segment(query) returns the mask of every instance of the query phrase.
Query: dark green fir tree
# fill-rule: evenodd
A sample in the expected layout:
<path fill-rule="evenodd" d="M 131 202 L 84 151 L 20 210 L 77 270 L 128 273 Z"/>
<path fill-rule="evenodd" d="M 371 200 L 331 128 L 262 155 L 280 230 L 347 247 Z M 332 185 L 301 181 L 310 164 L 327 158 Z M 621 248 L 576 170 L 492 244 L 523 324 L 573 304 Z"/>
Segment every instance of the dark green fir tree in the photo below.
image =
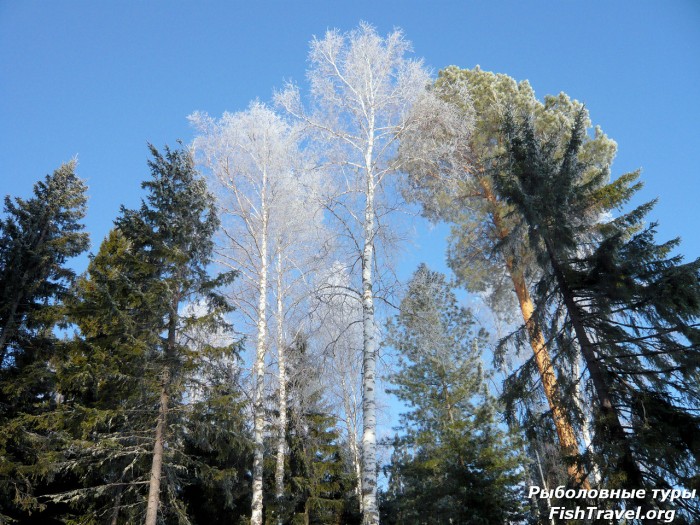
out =
<path fill-rule="evenodd" d="M 86 185 L 75 176 L 75 162 L 69 162 L 35 185 L 32 198 L 26 199 L 5 197 L 4 215 L 0 220 L 0 520 L 24 519 L 41 505 L 34 496 L 47 485 L 37 477 L 36 470 L 45 468 L 38 463 L 40 430 L 35 419 L 53 409 L 56 403 L 54 392 L 54 374 L 49 362 L 55 358 L 57 339 L 53 329 L 62 321 L 62 306 L 76 275 L 65 263 L 88 249 L 89 241 L 81 223 L 86 211 Z"/>
<path fill-rule="evenodd" d="M 506 115 L 501 136 L 507 150 L 493 175 L 500 195 L 515 208 L 542 273 L 537 286 L 537 314 L 551 341 L 556 342 L 559 360 L 574 364 L 580 359 L 585 369 L 583 379 L 595 406 L 593 464 L 599 469 L 603 486 L 639 489 L 669 488 L 689 490 L 697 488 L 700 477 L 700 398 L 697 387 L 700 379 L 700 360 L 698 322 L 700 311 L 700 260 L 684 264 L 680 256 L 671 254 L 679 242 L 655 243 L 655 225 L 643 222 L 654 203 L 645 204 L 626 212 L 620 211 L 640 186 L 637 173 L 627 174 L 610 183 L 607 169 L 593 171 L 579 153 L 585 138 L 584 115 L 580 112 L 572 127 L 560 131 L 570 137 L 562 154 L 557 154 L 556 143 L 562 140 L 556 135 L 545 138 L 536 135 L 528 115 Z M 675 506 L 683 515 L 676 519 L 696 523 L 700 516 L 697 499 L 678 499 L 672 503 L 646 500 L 646 508 Z"/>
<path fill-rule="evenodd" d="M 318 375 L 314 358 L 308 354 L 308 344 L 304 336 L 298 336 L 287 349 L 288 363 L 288 382 L 287 391 L 290 424 L 287 429 L 286 439 L 288 448 L 285 477 L 289 481 L 285 496 L 281 502 L 272 498 L 274 479 L 268 479 L 270 499 L 265 503 L 269 511 L 268 522 L 292 525 L 351 525 L 362 522 L 354 487 L 355 482 L 336 420 L 323 398 L 323 386 Z M 268 470 L 274 471 L 272 464 Z"/>
<path fill-rule="evenodd" d="M 247 453 L 245 429 L 240 411 L 243 407 L 234 384 L 222 385 L 238 369 L 237 348 L 222 317 L 230 308 L 216 288 L 232 279 L 230 274 L 211 279 L 207 272 L 213 247 L 212 237 L 218 225 L 212 198 L 186 151 L 165 150 L 164 155 L 152 148 L 151 179 L 142 184 L 148 195 L 138 210 L 125 210 L 91 262 L 87 273 L 78 283 L 75 299 L 68 304 L 70 319 L 79 329 L 79 334 L 66 345 L 65 355 L 57 365 L 57 391 L 62 401 L 46 424 L 61 441 L 60 452 L 45 458 L 65 484 L 45 496 L 48 504 L 64 510 L 63 521 L 81 523 L 186 522 L 193 513 L 205 517 L 216 509 L 193 507 L 198 502 L 217 500 L 219 513 L 236 514 L 235 504 L 246 497 L 240 486 L 244 474 L 239 467 Z"/>
<path fill-rule="evenodd" d="M 163 156 L 151 145 L 152 159 L 149 163 L 152 178 L 141 185 L 147 192 L 146 199 L 138 210 L 122 210 L 122 216 L 116 222 L 118 228 L 132 244 L 132 251 L 138 264 L 146 264 L 153 274 L 144 291 L 158 304 L 159 324 L 153 327 L 154 333 L 161 335 L 150 361 L 155 368 L 160 386 L 157 421 L 155 425 L 145 524 L 155 525 L 161 503 L 161 482 L 167 462 L 166 442 L 169 429 L 168 414 L 179 402 L 178 383 L 189 364 L 189 352 L 182 337 L 192 323 L 213 320 L 211 312 L 201 318 L 182 314 L 181 308 L 205 298 L 205 306 L 220 310 L 225 304 L 222 297 L 213 292 L 222 279 L 214 280 L 206 274 L 213 250 L 213 235 L 218 227 L 213 197 L 207 190 L 205 182 L 196 171 L 190 154 L 186 151 L 165 149 Z M 164 507 L 177 509 L 176 505 Z"/>

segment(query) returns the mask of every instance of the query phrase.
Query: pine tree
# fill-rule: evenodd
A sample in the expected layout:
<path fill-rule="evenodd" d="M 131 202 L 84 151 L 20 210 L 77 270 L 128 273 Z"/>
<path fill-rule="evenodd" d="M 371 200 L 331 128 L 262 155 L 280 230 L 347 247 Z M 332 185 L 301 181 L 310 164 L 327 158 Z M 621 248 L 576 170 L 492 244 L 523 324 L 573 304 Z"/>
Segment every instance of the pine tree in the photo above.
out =
<path fill-rule="evenodd" d="M 512 230 L 515 226 L 511 208 L 495 191 L 490 165 L 504 149 L 499 133 L 505 108 L 510 107 L 531 115 L 538 135 L 551 135 L 563 127 L 568 130 L 581 105 L 563 93 L 538 100 L 528 81 L 518 82 L 506 75 L 483 71 L 479 67 L 469 70 L 452 66 L 442 71 L 431 89 L 459 113 L 462 120 L 473 121 L 473 132 L 466 136 L 445 125 L 440 119 L 403 137 L 401 153 L 410 175 L 404 194 L 408 200 L 421 202 L 423 214 L 433 220 L 443 220 L 451 225 L 448 249 L 448 263 L 462 285 L 470 291 L 482 294 L 499 319 L 510 323 L 518 310 L 525 326 L 518 349 L 528 343 L 532 350 L 529 367 L 535 367 L 539 379 L 530 390 L 544 394 L 549 410 L 549 421 L 541 422 L 554 427 L 572 484 L 587 486 L 586 472 L 578 457 L 580 445 L 587 449 L 585 433 L 570 412 L 567 401 L 574 386 L 567 382 L 567 372 L 559 370 L 535 317 L 530 285 L 538 271 L 525 237 L 517 237 Z M 611 164 L 617 145 L 597 128 L 595 136 L 586 138 L 580 152 L 589 162 L 590 167 L 603 167 Z M 564 141 L 556 146 L 561 152 L 565 146 Z"/>
<path fill-rule="evenodd" d="M 62 304 L 76 275 L 66 265 L 67 260 L 80 254 L 87 249 L 89 241 L 80 221 L 86 213 L 86 185 L 74 175 L 75 163 L 69 162 L 35 185 L 31 199 L 5 197 L 4 217 L 0 221 L 0 457 L 0 512 L 17 517 L 27 517 L 24 511 L 37 508 L 38 503 L 33 494 L 36 490 L 37 478 L 30 473 L 37 460 L 34 417 L 51 409 L 55 404 L 53 393 L 53 372 L 49 364 L 56 351 L 55 325 L 60 324 Z"/>
<path fill-rule="evenodd" d="M 353 477 L 343 454 L 343 444 L 337 431 L 335 418 L 326 411 L 308 411 L 301 415 L 303 426 L 298 424 L 291 428 L 288 435 L 290 455 L 290 493 L 294 506 L 294 513 L 290 523 L 293 525 L 322 524 L 326 525 L 351 523 L 347 519 L 352 512 L 349 503 L 349 494 L 353 494 Z M 359 524 L 359 513 L 355 512 L 355 521 Z"/>
<path fill-rule="evenodd" d="M 517 210 L 542 273 L 538 285 L 538 314 L 549 323 L 548 332 L 557 343 L 560 358 L 571 362 L 582 356 L 596 404 L 596 451 L 606 485 L 630 488 L 695 488 L 700 470 L 700 458 L 697 439 L 700 431 L 698 384 L 700 373 L 698 318 L 700 313 L 700 259 L 683 265 L 681 257 L 671 255 L 679 240 L 659 245 L 654 242 L 655 224 L 644 226 L 644 219 L 654 204 L 649 202 L 611 219 L 605 217 L 622 208 L 639 188 L 638 172 L 627 174 L 608 184 L 608 169 L 590 170 L 591 166 L 579 155 L 585 136 L 584 112 L 580 111 L 570 129 L 561 131 L 569 137 L 563 155 L 558 155 L 556 144 L 562 137 L 539 138 L 528 116 L 506 114 L 502 136 L 507 152 L 496 165 L 495 178 L 498 191 Z M 674 502 L 696 521 L 699 515 L 697 503 L 687 499 Z M 646 506 L 660 505 L 647 499 Z"/>
<path fill-rule="evenodd" d="M 520 516 L 520 458 L 512 440 L 497 425 L 495 403 L 487 391 L 480 361 L 480 347 L 484 342 L 484 332 L 474 333 L 474 322 L 470 311 L 457 305 L 456 298 L 442 275 L 421 265 L 412 278 L 398 315 L 390 325 L 388 342 L 400 352 L 400 369 L 390 377 L 396 397 L 413 409 L 400 417 L 405 434 L 396 438 L 394 455 L 388 469 L 390 477 L 389 491 L 383 499 L 387 523 L 494 523 L 506 523 Z"/>

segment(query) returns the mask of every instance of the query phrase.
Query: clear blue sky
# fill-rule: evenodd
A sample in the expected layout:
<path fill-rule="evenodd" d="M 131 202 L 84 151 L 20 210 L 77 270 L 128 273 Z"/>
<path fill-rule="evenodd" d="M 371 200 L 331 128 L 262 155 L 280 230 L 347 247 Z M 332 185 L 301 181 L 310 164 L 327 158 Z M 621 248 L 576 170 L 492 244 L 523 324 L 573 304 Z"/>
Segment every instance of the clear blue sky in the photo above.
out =
<path fill-rule="evenodd" d="M 694 0 L 659 2 L 638 1 L 386 2 L 284 1 L 276 2 L 112 1 L 0 1 L 0 194 L 28 196 L 34 182 L 77 154 L 80 176 L 88 180 L 90 198 L 87 222 L 95 251 L 121 205 L 136 206 L 141 196 L 140 183 L 146 176 L 147 141 L 159 146 L 193 139 L 185 116 L 199 109 L 214 115 L 244 109 L 251 99 L 269 100 L 273 89 L 291 78 L 303 83 L 309 39 L 333 26 L 348 31 L 364 18 L 384 34 L 396 26 L 403 28 L 415 50 L 436 71 L 447 65 L 482 68 L 529 80 L 539 96 L 564 91 L 587 104 L 594 121 L 620 144 L 614 175 L 641 167 L 646 185 L 642 198 L 661 197 L 653 217 L 661 222 L 661 239 L 679 235 L 685 240 L 681 249 L 689 259 L 700 256 L 700 236 L 697 231 L 700 155 L 700 3 Z M 428 256 L 416 251 L 408 260 L 412 264 Z M 435 257 L 429 240 L 419 243 Z"/>
<path fill-rule="evenodd" d="M 467 68 L 475 66 L 529 80 L 539 96 L 562 91 L 586 103 L 594 121 L 620 145 L 614 176 L 641 167 L 646 186 L 640 199 L 661 198 L 651 218 L 660 221 L 660 238 L 683 237 L 681 251 L 689 260 L 700 256 L 699 212 L 700 178 L 700 1 L 534 1 L 366 1 L 240 2 L 188 1 L 36 1 L 0 0 L 0 195 L 28 196 L 34 182 L 77 154 L 79 161 L 78 174 L 89 182 L 89 212 L 86 222 L 95 251 L 111 226 L 121 204 L 135 208 L 142 195 L 140 184 L 147 175 L 147 141 L 159 147 L 194 138 L 185 116 L 198 109 L 213 115 L 245 109 L 251 99 L 270 100 L 273 89 L 289 78 L 303 83 L 309 40 L 329 28 L 352 29 L 363 19 L 375 25 L 382 35 L 399 26 L 413 42 L 415 53 L 436 71 L 452 64 Z M 403 258 L 399 274 L 405 279 L 421 261 L 444 271 L 444 226 L 428 234 L 424 224 L 415 245 Z M 384 428 L 390 427 L 403 407 L 393 406 Z M 86 257 L 74 262 L 78 271 L 86 269 Z"/>

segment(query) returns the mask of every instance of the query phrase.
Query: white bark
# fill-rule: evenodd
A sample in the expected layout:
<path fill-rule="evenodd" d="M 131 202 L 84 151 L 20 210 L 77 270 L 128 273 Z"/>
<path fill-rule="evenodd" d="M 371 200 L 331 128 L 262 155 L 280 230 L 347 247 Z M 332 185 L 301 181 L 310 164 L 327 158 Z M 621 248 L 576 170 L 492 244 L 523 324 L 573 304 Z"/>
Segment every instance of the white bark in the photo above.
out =
<path fill-rule="evenodd" d="M 267 178 L 267 171 L 264 167 L 262 171 L 261 209 L 262 219 L 260 241 L 260 262 L 258 308 L 257 340 L 254 370 L 254 455 L 252 489 L 251 525 L 263 525 L 263 474 L 264 452 L 264 429 L 265 425 L 264 410 L 264 385 L 267 324 L 266 308 L 267 304 L 268 261 L 267 257 L 268 241 L 268 213 L 266 200 Z"/>
<path fill-rule="evenodd" d="M 362 465 L 360 452 L 357 440 L 356 413 L 352 406 L 354 396 L 346 389 L 346 385 L 343 384 L 344 401 L 343 405 L 346 416 L 346 433 L 350 450 L 353 470 L 356 480 L 355 492 L 358 498 L 360 505 L 360 510 L 363 511 L 362 490 Z"/>
<path fill-rule="evenodd" d="M 375 186 L 373 168 L 373 155 L 375 127 L 374 112 L 372 107 L 368 121 L 368 138 L 365 156 L 365 165 L 367 185 L 364 230 L 364 247 L 362 257 L 362 292 L 363 328 L 363 392 L 362 479 L 362 496 L 363 522 L 367 524 L 379 523 L 377 499 L 376 436 L 376 367 L 377 352 L 372 271 L 375 227 L 374 220 L 375 209 L 374 204 Z"/>
<path fill-rule="evenodd" d="M 317 225 L 318 219 L 312 207 L 307 206 L 307 194 L 315 195 L 314 180 L 309 175 L 298 146 L 298 138 L 293 128 L 262 103 L 253 103 L 247 111 L 234 114 L 225 113 L 218 122 L 203 114 L 195 113 L 190 118 L 201 134 L 193 144 L 200 162 L 210 169 L 218 186 L 216 193 L 222 216 L 222 234 L 224 241 L 218 248 L 221 263 L 239 272 L 231 298 L 256 341 L 253 368 L 253 401 L 254 453 L 251 525 L 262 525 L 264 442 L 266 424 L 264 407 L 265 393 L 266 355 L 271 342 L 277 346 L 280 390 L 277 458 L 276 477 L 278 498 L 283 494 L 285 445 L 284 440 L 287 422 L 284 326 L 295 312 L 299 297 L 291 291 L 305 280 L 305 257 L 309 251 L 317 253 L 314 236 L 305 234 Z M 269 292 L 276 285 L 277 308 L 270 308 L 276 317 L 277 337 L 271 338 L 268 312 Z M 298 246 L 299 239 L 306 241 L 306 246 Z"/>
<path fill-rule="evenodd" d="M 308 74 L 314 106 L 310 114 L 305 111 L 297 88 L 292 86 L 276 96 L 277 102 L 306 125 L 325 153 L 325 161 L 335 172 L 335 193 L 327 196 L 326 207 L 328 215 L 338 227 L 339 238 L 345 240 L 345 260 L 349 269 L 360 263 L 360 275 L 355 274 L 355 291 L 361 301 L 363 334 L 362 393 L 363 430 L 362 437 L 362 492 L 363 524 L 379 524 L 376 495 L 377 491 L 376 424 L 376 388 L 377 338 L 375 304 L 377 280 L 384 271 L 386 262 L 377 259 L 377 242 L 390 231 L 382 221 L 399 206 L 391 203 L 385 190 L 391 176 L 399 167 L 393 160 L 399 138 L 416 124 L 409 116 L 411 107 L 419 98 L 427 96 L 425 90 L 429 78 L 421 63 L 403 58 L 411 48 L 399 30 L 382 39 L 369 24 L 362 23 L 358 29 L 347 34 L 329 30 L 324 39 L 312 41 L 310 56 L 311 68 Z M 373 272 L 377 264 L 380 272 Z"/>
<path fill-rule="evenodd" d="M 285 349 L 284 327 L 283 323 L 284 315 L 283 288 L 282 279 L 283 275 L 282 256 L 281 250 L 277 252 L 277 340 L 279 395 L 278 407 L 279 409 L 278 438 L 275 477 L 276 493 L 276 497 L 279 501 L 284 495 L 284 470 L 286 450 L 287 408 L 286 389 L 287 381 L 286 372 Z"/>

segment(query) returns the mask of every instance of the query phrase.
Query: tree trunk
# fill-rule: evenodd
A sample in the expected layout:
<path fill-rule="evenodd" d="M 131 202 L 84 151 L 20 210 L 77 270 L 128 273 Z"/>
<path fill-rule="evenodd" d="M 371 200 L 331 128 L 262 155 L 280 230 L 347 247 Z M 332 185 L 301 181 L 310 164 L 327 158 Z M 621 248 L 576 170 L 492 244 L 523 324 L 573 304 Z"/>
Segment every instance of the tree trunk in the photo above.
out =
<path fill-rule="evenodd" d="M 275 476 L 276 496 L 279 503 L 284 496 L 284 473 L 286 449 L 287 408 L 286 391 L 286 367 L 283 322 L 284 313 L 283 308 L 282 277 L 282 255 L 280 250 L 277 255 L 277 342 L 278 364 L 279 388 L 279 406 L 278 439 Z M 278 519 L 278 523 L 282 524 L 281 515 Z"/>
<path fill-rule="evenodd" d="M 355 492 L 357 496 L 360 507 L 360 511 L 362 511 L 362 474 L 360 453 L 357 441 L 356 414 L 356 410 L 352 408 L 351 399 L 355 398 L 354 393 L 349 393 L 345 377 L 340 377 L 343 395 L 343 402 L 345 414 L 347 435 L 356 482 Z"/>
<path fill-rule="evenodd" d="M 169 406 L 169 390 L 172 377 L 172 367 L 175 354 L 175 347 L 178 316 L 179 296 L 173 298 L 170 308 L 168 326 L 168 336 L 165 351 L 165 364 L 162 371 L 159 411 L 155 433 L 155 439 L 149 487 L 145 525 L 156 525 L 160 498 L 160 485 L 162 474 L 162 469 L 167 418 L 167 414 Z"/>
<path fill-rule="evenodd" d="M 515 267 L 513 259 L 509 257 L 505 257 L 506 268 L 512 280 L 524 322 L 528 333 L 530 344 L 534 353 L 535 361 L 552 415 L 560 445 L 566 464 L 568 475 L 575 485 L 589 490 L 590 486 L 583 467 L 574 460 L 578 455 L 578 444 L 573 426 L 566 412 L 563 408 L 557 380 L 543 335 L 533 318 L 534 306 L 523 275 Z M 498 202 L 488 183 L 484 178 L 480 176 L 479 181 L 484 193 L 485 197 L 492 207 L 492 220 L 499 239 L 504 240 L 509 233 L 502 221 Z"/>
<path fill-rule="evenodd" d="M 257 339 L 256 356 L 254 367 L 254 453 L 253 469 L 251 525 L 263 525 L 263 472 L 264 450 L 264 408 L 263 404 L 267 322 L 266 313 L 268 269 L 267 251 L 268 247 L 268 221 L 266 201 L 266 193 L 267 175 L 264 169 L 261 196 L 262 228 L 260 246 L 261 267 L 260 265 Z"/>
<path fill-rule="evenodd" d="M 120 486 L 118 489 L 113 508 L 112 516 L 110 521 L 110 525 L 118 525 L 118 521 L 121 501 L 123 490 L 124 489 Z M 123 477 L 122 479 L 121 481 L 123 481 Z"/>
<path fill-rule="evenodd" d="M 363 525 L 378 525 L 379 517 L 376 498 L 377 492 L 376 449 L 376 401 L 375 382 L 377 351 L 375 328 L 372 275 L 374 230 L 374 199 L 375 183 L 372 168 L 372 157 L 374 130 L 374 121 L 371 117 L 369 134 L 370 138 L 365 155 L 366 183 L 366 195 L 364 229 L 364 242 L 362 256 L 362 301 L 363 323 L 363 419 L 362 458 L 363 466 L 362 493 Z"/>
<path fill-rule="evenodd" d="M 618 469 L 626 474 L 625 486 L 631 489 L 647 489 L 643 475 L 636 461 L 617 409 L 614 405 L 606 373 L 601 366 L 582 320 L 582 314 L 551 246 L 548 241 L 544 241 L 552 269 L 575 333 L 584 360 L 594 387 L 599 407 L 603 416 L 603 423 L 607 430 L 608 436 L 622 449 L 622 456 L 619 460 Z M 652 508 L 652 503 L 648 496 L 642 507 L 643 511 Z M 652 519 L 650 523 L 660 523 Z"/>
<path fill-rule="evenodd" d="M 170 380 L 168 367 L 164 367 L 163 372 L 158 419 L 155 434 L 155 438 L 147 504 L 147 509 L 145 525 L 156 525 L 157 519 L 158 509 L 160 501 L 160 485 L 162 473 L 162 467 L 164 450 L 165 430 L 169 398 L 168 391 L 168 384 Z"/>

